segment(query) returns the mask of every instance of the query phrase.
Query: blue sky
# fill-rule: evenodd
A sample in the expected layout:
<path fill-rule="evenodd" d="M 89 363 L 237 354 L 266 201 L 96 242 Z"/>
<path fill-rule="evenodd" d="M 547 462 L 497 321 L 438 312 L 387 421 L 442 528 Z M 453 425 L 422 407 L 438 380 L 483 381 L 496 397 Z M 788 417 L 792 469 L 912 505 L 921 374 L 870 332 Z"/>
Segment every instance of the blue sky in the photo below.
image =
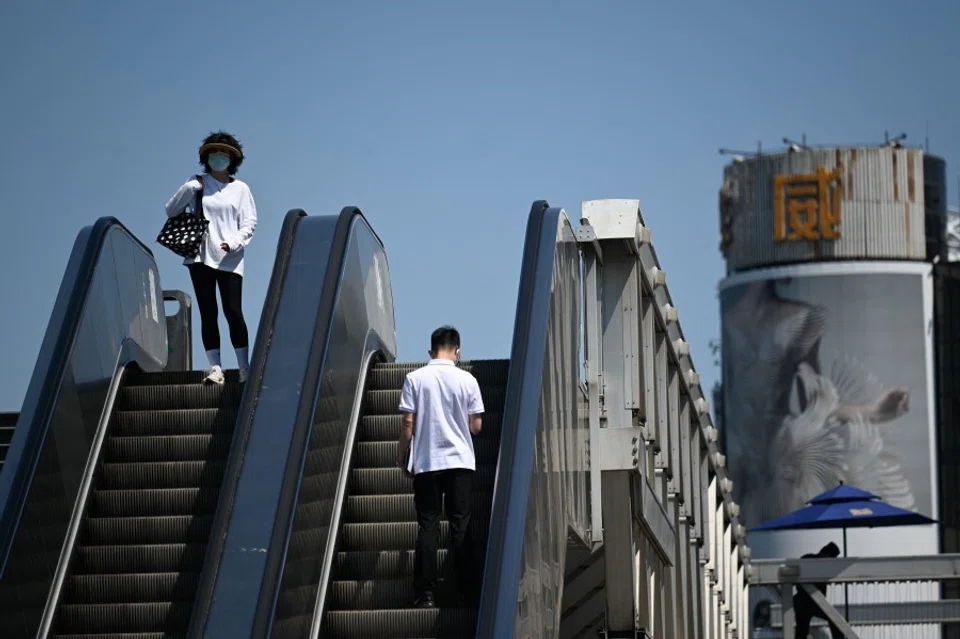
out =
<path fill-rule="evenodd" d="M 956 28 L 960 23 L 960 4 L 952 0 L 811 2 L 661 3 L 631 1 L 397 2 L 158 2 L 5 0 L 0 7 L 0 183 L 5 231 L 0 237 L 0 269 L 4 299 L 0 410 L 19 410 L 72 243 L 81 227 L 104 215 L 114 215 L 149 242 L 163 223 L 163 204 L 196 167 L 197 143 L 211 129 L 226 128 L 241 137 L 249 156 L 239 176 L 252 186 L 261 220 L 246 260 L 245 311 L 254 333 L 285 211 L 300 206 L 312 214 L 335 214 L 348 203 L 361 206 L 386 244 L 393 280 L 401 360 L 423 358 L 431 328 L 450 321 L 462 329 L 466 357 L 506 357 L 509 350 L 525 221 L 532 200 L 543 198 L 577 215 L 581 200 L 611 197 L 639 198 L 707 390 L 716 378 L 707 343 L 719 335 L 716 283 L 724 275 L 718 243 L 717 196 L 723 163 L 718 147 L 776 146 L 784 135 L 817 143 L 880 142 L 885 128 L 921 144 L 928 122 L 932 152 L 946 157 L 951 176 L 960 171 Z M 192 290 L 179 258 L 156 246 L 163 287 Z M 953 178 L 949 201 L 958 202 Z"/>

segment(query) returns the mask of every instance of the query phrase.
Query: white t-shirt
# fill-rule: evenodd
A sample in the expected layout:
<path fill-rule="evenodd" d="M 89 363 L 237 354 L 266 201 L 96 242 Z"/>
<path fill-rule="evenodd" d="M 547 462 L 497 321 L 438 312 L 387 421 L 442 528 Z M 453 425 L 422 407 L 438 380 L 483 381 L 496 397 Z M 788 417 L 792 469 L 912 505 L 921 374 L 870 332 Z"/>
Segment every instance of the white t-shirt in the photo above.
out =
<path fill-rule="evenodd" d="M 407 375 L 402 389 L 399 409 L 402 413 L 416 413 L 415 430 L 408 469 L 415 474 L 456 468 L 477 469 L 472 437 L 469 428 L 470 416 L 484 413 L 484 407 L 478 382 L 473 375 L 459 368 L 451 360 L 435 359 Z"/>
<path fill-rule="evenodd" d="M 244 249 L 252 239 L 257 223 L 257 215 L 253 196 L 247 184 L 237 179 L 224 184 L 210 175 L 204 175 L 202 206 L 205 217 L 210 221 L 204 241 L 196 258 L 185 258 L 183 264 L 190 264 L 199 262 L 216 269 L 232 272 L 242 276 L 244 264 Z M 166 212 L 169 218 L 182 213 L 188 205 L 193 206 L 196 191 L 200 185 L 194 177 L 187 181 L 166 204 Z M 230 251 L 226 252 L 220 247 L 223 242 L 229 245 Z"/>

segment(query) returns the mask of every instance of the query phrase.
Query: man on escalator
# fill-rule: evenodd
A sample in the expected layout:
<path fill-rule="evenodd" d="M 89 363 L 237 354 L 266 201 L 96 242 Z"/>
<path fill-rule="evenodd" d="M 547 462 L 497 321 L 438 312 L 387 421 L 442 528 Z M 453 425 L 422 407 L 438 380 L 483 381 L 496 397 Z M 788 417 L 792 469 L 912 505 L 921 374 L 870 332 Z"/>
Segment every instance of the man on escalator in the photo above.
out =
<path fill-rule="evenodd" d="M 404 415 L 398 446 L 397 464 L 413 478 L 418 527 L 415 566 L 415 607 L 436 607 L 435 594 L 438 578 L 439 525 L 444 498 L 450 529 L 450 549 L 462 598 L 474 599 L 478 594 L 479 582 L 477 555 L 471 525 L 473 484 L 476 462 L 472 437 L 480 434 L 484 407 L 478 382 L 473 375 L 457 366 L 460 354 L 460 334 L 454 327 L 444 326 L 432 332 L 429 364 L 407 374 L 402 390 L 399 409 Z"/>

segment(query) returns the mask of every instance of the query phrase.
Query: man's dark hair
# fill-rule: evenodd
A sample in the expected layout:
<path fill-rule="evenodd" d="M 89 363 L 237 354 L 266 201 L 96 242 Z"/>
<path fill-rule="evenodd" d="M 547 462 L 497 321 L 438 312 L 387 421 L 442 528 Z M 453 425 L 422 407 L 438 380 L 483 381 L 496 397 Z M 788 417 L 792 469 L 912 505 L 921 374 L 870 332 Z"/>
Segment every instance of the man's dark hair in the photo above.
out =
<path fill-rule="evenodd" d="M 431 336 L 431 352 L 436 353 L 442 350 L 456 349 L 460 347 L 460 335 L 456 328 L 449 326 L 442 326 L 434 331 Z"/>
<path fill-rule="evenodd" d="M 221 130 L 212 133 L 205 138 L 202 143 L 200 149 L 200 163 L 204 168 L 205 172 L 210 173 L 211 169 L 208 163 L 208 159 L 210 154 L 223 149 L 219 149 L 215 146 L 208 149 L 204 148 L 209 145 L 224 145 L 231 148 L 230 155 L 231 161 L 227 171 L 231 176 L 236 174 L 245 157 L 243 151 L 242 145 L 238 139 L 231 134 Z"/>

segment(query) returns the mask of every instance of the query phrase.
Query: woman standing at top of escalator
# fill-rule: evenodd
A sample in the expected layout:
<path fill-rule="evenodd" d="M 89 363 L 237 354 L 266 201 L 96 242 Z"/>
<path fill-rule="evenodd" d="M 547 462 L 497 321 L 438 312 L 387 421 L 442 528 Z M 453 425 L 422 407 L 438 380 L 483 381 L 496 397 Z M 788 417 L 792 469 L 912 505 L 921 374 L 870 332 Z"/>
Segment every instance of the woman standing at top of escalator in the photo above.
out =
<path fill-rule="evenodd" d="M 199 160 L 206 174 L 192 176 L 165 205 L 168 218 L 180 214 L 193 202 L 197 191 L 202 191 L 202 211 L 209 224 L 198 255 L 183 261 L 189 270 L 200 315 L 202 340 L 211 369 L 204 381 L 217 384 L 224 384 L 220 350 L 220 338 L 216 292 L 218 287 L 225 317 L 228 323 L 231 342 L 236 352 L 240 381 L 245 382 L 249 366 L 248 333 L 242 310 L 242 291 L 245 248 L 252 239 L 257 223 L 255 201 L 247 184 L 233 177 L 244 160 L 243 147 L 233 135 L 220 131 L 207 135 L 199 149 Z"/>

